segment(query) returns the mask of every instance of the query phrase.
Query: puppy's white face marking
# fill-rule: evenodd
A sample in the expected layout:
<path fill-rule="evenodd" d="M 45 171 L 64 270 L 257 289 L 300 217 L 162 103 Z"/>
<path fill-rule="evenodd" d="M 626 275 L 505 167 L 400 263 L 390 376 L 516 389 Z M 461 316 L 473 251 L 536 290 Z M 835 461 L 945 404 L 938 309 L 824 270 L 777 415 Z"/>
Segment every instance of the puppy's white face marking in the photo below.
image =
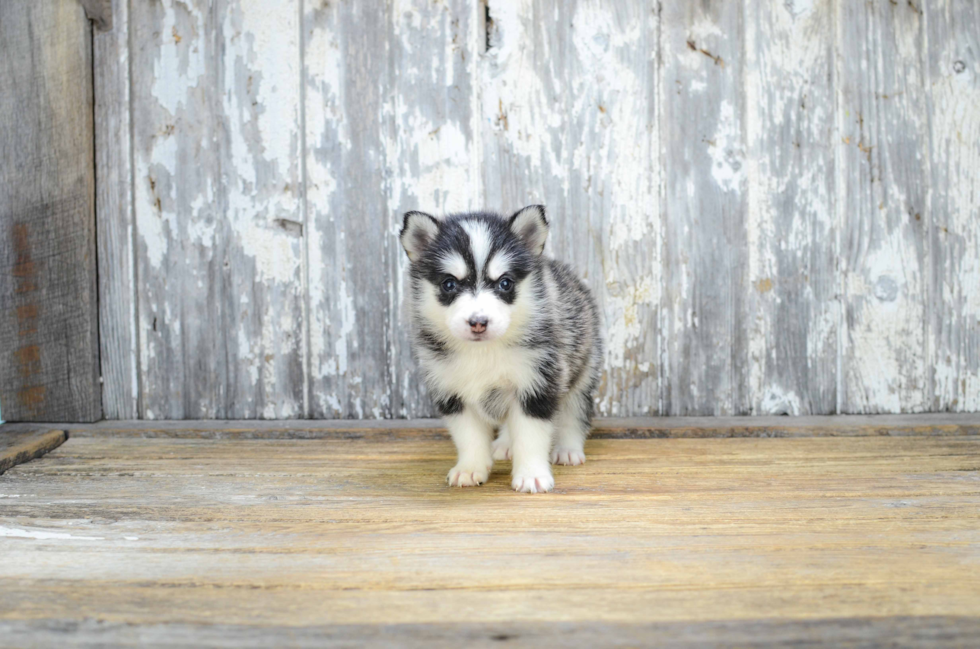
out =
<path fill-rule="evenodd" d="M 509 270 L 512 262 L 511 256 L 506 253 L 498 252 L 491 258 L 487 268 L 487 276 L 490 281 L 495 282 Z"/>
<path fill-rule="evenodd" d="M 465 279 L 468 274 L 468 268 L 463 256 L 459 253 L 454 251 L 441 258 L 441 267 L 444 272 L 453 276 L 460 280 Z"/>
<path fill-rule="evenodd" d="M 494 340 L 502 336 L 507 330 L 510 324 L 510 309 L 489 290 L 480 290 L 475 293 L 467 292 L 456 298 L 446 311 L 446 325 L 452 335 L 461 340 L 468 341 L 487 341 Z M 487 318 L 486 332 L 478 334 L 471 332 L 470 320 Z"/>
<path fill-rule="evenodd" d="M 478 275 L 483 271 L 491 248 L 491 236 L 486 224 L 479 221 L 465 221 L 460 224 L 469 237 L 470 241 L 470 247 L 474 258 L 476 271 Z"/>
<path fill-rule="evenodd" d="M 428 285 L 416 305 L 417 313 L 425 319 L 429 331 L 459 350 L 466 348 L 476 349 L 488 342 L 502 339 L 507 340 L 519 336 L 526 325 L 529 305 L 534 298 L 526 277 L 527 269 L 520 266 L 522 252 L 508 239 L 512 234 L 494 230 L 491 223 L 477 219 L 458 221 L 457 235 L 439 241 L 434 247 L 434 269 L 425 279 Z M 500 283 L 504 275 L 515 282 L 517 277 L 523 278 L 518 284 L 511 283 L 501 287 Z"/>

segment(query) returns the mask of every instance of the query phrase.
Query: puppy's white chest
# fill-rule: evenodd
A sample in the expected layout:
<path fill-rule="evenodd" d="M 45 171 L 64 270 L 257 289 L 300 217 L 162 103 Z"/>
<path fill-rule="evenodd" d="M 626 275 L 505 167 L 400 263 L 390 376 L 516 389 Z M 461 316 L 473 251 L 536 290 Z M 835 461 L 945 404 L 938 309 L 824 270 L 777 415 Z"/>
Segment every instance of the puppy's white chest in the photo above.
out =
<path fill-rule="evenodd" d="M 501 394 L 510 394 L 530 386 L 534 379 L 534 359 L 524 350 L 499 346 L 479 345 L 474 349 L 461 351 L 444 360 L 437 361 L 430 370 L 432 377 L 444 392 L 458 395 L 466 402 L 477 405 L 483 401 L 488 393 L 495 391 Z"/>

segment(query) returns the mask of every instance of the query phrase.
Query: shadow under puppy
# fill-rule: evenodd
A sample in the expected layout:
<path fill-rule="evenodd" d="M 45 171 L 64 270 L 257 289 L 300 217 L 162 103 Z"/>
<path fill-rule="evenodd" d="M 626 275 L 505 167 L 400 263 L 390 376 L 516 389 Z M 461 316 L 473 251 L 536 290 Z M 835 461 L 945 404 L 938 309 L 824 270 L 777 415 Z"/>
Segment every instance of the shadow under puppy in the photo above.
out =
<path fill-rule="evenodd" d="M 542 256 L 549 228 L 543 205 L 524 208 L 508 218 L 489 212 L 455 214 L 439 219 L 421 212 L 406 213 L 400 240 L 411 262 L 411 302 L 414 351 L 426 385 L 442 415 L 458 452 L 458 461 L 447 476 L 450 486 L 475 486 L 487 481 L 494 459 L 513 459 L 512 487 L 519 492 L 548 492 L 555 486 L 549 462 L 572 465 L 585 463 L 584 442 L 589 433 L 602 353 L 598 311 L 589 290 L 566 264 Z"/>

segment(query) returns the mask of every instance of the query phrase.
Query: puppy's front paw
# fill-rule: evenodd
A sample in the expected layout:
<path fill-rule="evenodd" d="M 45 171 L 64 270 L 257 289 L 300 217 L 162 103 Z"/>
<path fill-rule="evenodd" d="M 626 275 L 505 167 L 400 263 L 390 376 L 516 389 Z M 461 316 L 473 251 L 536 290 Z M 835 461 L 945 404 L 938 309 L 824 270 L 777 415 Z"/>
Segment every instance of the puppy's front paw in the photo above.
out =
<path fill-rule="evenodd" d="M 547 467 L 541 469 L 533 470 L 516 471 L 512 477 L 512 488 L 516 491 L 526 493 L 542 493 L 551 491 L 554 487 L 554 479 Z"/>
<path fill-rule="evenodd" d="M 492 456 L 494 460 L 512 460 L 511 443 L 509 437 L 505 438 L 501 437 L 493 441 L 492 446 Z"/>
<path fill-rule="evenodd" d="M 450 486 L 462 487 L 483 485 L 486 482 L 489 476 L 490 467 L 466 465 L 460 463 L 453 467 L 449 472 L 447 476 L 447 481 Z"/>
<path fill-rule="evenodd" d="M 574 466 L 580 465 L 585 463 L 585 455 L 583 450 L 559 447 L 552 451 L 551 456 L 551 463 L 556 464 Z"/>

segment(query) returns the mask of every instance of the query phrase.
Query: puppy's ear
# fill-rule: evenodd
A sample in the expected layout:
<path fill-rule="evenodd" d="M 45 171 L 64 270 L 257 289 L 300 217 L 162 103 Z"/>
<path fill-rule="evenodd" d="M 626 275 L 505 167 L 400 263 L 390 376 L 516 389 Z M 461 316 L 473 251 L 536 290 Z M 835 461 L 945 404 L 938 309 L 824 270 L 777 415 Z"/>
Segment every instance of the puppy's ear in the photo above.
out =
<path fill-rule="evenodd" d="M 402 229 L 399 236 L 401 243 L 411 262 L 417 261 L 426 248 L 430 245 L 438 233 L 439 226 L 437 220 L 432 216 L 423 212 L 413 211 L 405 214 Z"/>
<path fill-rule="evenodd" d="M 539 255 L 543 252 L 549 229 L 544 206 L 540 205 L 530 205 L 516 212 L 509 220 L 510 229 L 525 245 L 533 254 Z"/>

